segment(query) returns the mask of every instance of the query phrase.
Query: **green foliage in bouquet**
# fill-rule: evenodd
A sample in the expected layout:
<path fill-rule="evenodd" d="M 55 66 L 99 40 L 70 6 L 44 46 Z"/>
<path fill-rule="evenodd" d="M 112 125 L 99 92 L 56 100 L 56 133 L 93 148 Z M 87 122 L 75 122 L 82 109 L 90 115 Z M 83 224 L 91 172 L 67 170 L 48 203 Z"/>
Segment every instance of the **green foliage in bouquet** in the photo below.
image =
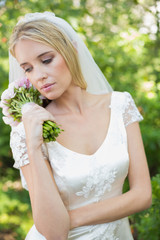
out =
<path fill-rule="evenodd" d="M 22 111 L 25 104 L 30 103 L 35 103 L 41 106 L 43 105 L 43 100 L 44 98 L 36 88 L 32 85 L 28 79 L 24 78 L 22 79 L 14 82 L 10 84 L 8 88 L 2 93 L 0 107 L 2 107 L 4 116 L 3 119 L 5 123 L 10 125 L 11 126 L 17 126 L 22 120 Z M 59 126 L 54 122 L 47 120 L 49 121 L 44 121 L 43 126 L 43 136 L 44 142 L 56 141 L 56 138 L 63 130 L 59 128 Z"/>

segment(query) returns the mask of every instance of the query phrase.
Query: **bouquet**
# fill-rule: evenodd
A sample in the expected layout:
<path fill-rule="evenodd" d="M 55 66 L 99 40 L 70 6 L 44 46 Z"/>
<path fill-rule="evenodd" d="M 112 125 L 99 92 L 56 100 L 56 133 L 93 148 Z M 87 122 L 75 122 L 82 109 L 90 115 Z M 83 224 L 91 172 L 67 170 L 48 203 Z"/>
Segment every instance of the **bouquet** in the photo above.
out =
<path fill-rule="evenodd" d="M 0 107 L 4 110 L 2 111 L 4 115 L 3 120 L 4 122 L 12 127 L 13 126 L 17 126 L 22 120 L 22 109 L 24 105 L 24 104 L 33 102 L 41 106 L 43 105 L 43 100 L 45 99 L 40 93 L 30 82 L 27 78 L 24 78 L 19 81 L 17 81 L 10 83 L 8 89 L 7 89 L 2 93 L 1 98 Z M 49 121 L 44 121 L 43 126 L 43 138 L 45 142 L 54 141 L 55 141 L 58 136 L 62 130 L 59 127 L 56 123 L 48 120 Z"/>

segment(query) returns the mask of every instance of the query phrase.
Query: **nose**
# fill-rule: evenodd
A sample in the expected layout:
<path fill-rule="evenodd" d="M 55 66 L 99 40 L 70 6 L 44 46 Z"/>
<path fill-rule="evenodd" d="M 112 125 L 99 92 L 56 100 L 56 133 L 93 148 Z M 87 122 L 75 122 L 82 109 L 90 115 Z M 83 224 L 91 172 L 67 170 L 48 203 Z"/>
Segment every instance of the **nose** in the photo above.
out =
<path fill-rule="evenodd" d="M 47 78 L 48 75 L 47 74 L 41 67 L 36 67 L 34 70 L 34 79 L 37 81 L 41 81 Z"/>

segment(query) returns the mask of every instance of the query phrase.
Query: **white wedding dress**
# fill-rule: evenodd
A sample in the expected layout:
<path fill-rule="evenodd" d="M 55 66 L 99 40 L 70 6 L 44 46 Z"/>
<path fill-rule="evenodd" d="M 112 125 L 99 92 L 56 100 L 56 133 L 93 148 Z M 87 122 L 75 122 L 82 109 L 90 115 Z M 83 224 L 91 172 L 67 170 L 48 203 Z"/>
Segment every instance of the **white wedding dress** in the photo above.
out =
<path fill-rule="evenodd" d="M 122 189 L 124 181 L 128 173 L 129 159 L 127 144 L 126 126 L 136 121 L 139 121 L 143 119 L 135 105 L 135 104 L 130 94 L 126 92 L 116 92 L 112 92 L 110 108 L 111 110 L 110 123 L 106 137 L 102 144 L 94 154 L 90 155 L 81 154 L 68 149 L 57 142 L 50 142 L 43 146 L 43 150 L 44 156 L 48 158 L 51 164 L 55 180 L 58 187 L 62 199 L 65 205 L 68 210 L 74 209 L 88 204 L 100 201 L 117 196 L 122 194 Z M 127 217 L 113 222 L 87 226 L 78 227 L 70 231 L 68 236 L 68 240 L 133 240 L 129 224 Z M 13 127 L 11 134 L 11 141 L 10 143 L 15 161 L 14 167 L 20 169 L 21 166 L 29 163 L 25 141 L 25 135 L 23 123 L 20 123 L 17 127 Z M 46 240 L 36 229 L 35 224 L 27 235 L 26 240 Z M 21 171 L 22 186 L 27 189 L 26 183 Z M 98 131 L 95 128 L 95 138 Z"/>

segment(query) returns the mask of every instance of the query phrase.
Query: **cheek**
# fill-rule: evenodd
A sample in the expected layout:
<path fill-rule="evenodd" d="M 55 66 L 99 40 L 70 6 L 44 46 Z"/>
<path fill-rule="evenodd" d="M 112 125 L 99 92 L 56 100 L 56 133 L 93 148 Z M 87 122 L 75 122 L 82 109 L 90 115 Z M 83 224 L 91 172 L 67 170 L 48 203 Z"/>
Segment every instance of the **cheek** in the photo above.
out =
<path fill-rule="evenodd" d="M 63 69 L 62 75 L 63 73 L 65 83 L 63 83 L 67 86 L 69 86 L 71 84 L 72 80 L 72 76 L 69 69 L 68 68 L 66 64 L 64 64 L 62 69 Z"/>
<path fill-rule="evenodd" d="M 71 75 L 67 65 L 64 59 L 62 57 L 56 67 L 57 71 L 64 75 L 65 75 L 66 78 L 68 76 Z"/>
<path fill-rule="evenodd" d="M 35 83 L 31 77 L 29 77 L 26 75 L 29 80 L 34 87 L 35 85 Z"/>
<path fill-rule="evenodd" d="M 32 77 L 27 77 L 33 86 L 37 89 L 38 89 L 37 82 L 38 81 L 33 80 Z"/>

